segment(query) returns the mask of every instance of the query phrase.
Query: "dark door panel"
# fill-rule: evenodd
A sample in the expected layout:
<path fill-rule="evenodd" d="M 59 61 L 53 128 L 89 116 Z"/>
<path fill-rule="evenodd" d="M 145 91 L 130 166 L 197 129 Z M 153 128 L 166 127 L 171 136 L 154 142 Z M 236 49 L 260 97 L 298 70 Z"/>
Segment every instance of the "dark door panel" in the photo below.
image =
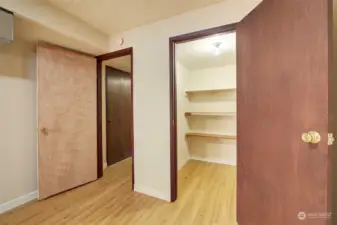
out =
<path fill-rule="evenodd" d="M 107 164 L 111 165 L 122 160 L 127 158 L 131 156 L 131 119 L 132 115 L 131 94 L 131 78 L 129 73 L 115 69 L 111 67 L 106 66 L 106 78 L 107 86 L 106 84 L 107 112 Z"/>

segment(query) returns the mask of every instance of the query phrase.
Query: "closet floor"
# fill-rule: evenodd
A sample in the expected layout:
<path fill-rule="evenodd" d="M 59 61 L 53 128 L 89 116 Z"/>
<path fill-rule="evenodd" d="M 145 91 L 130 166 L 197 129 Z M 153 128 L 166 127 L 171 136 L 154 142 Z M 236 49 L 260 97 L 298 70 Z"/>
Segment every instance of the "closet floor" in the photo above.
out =
<path fill-rule="evenodd" d="M 96 225 L 100 224 L 117 225 L 218 225 L 236 225 L 236 167 L 195 161 L 189 161 L 179 172 L 179 183 L 178 200 L 174 203 L 170 203 L 140 194 L 131 191 L 131 160 L 127 159 L 106 169 L 103 178 L 89 184 L 43 201 L 35 201 L 27 204 L 10 212 L 0 215 L 0 225 L 15 225 L 19 224 L 26 225 L 50 224 L 79 225 Z"/>

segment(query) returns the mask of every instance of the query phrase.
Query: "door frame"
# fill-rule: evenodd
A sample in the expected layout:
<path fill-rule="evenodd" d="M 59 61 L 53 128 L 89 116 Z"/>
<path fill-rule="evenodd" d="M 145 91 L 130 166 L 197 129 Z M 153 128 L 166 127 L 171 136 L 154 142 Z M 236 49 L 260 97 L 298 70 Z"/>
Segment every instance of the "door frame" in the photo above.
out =
<path fill-rule="evenodd" d="M 170 170 L 171 198 L 171 202 L 175 202 L 177 199 L 178 182 L 177 157 L 177 128 L 176 124 L 177 118 L 177 112 L 176 83 L 175 47 L 176 44 L 187 42 L 203 38 L 205 37 L 222 33 L 227 33 L 232 32 L 236 30 L 236 23 L 232 23 L 234 24 L 230 24 L 197 31 L 172 37 L 169 38 L 169 46 L 170 68 L 170 129 Z"/>
<path fill-rule="evenodd" d="M 125 56 L 130 55 L 131 57 L 131 70 L 130 74 L 131 82 L 131 109 L 132 113 L 131 124 L 131 143 L 132 173 L 132 190 L 134 190 L 134 123 L 133 119 L 134 115 L 133 104 L 134 106 L 133 95 L 133 48 L 132 47 L 100 55 L 96 57 L 97 61 L 97 132 L 98 130 L 97 139 L 97 178 L 101 178 L 103 175 L 103 153 L 102 130 L 102 126 L 103 122 L 102 113 L 102 70 L 102 62 L 108 60 Z M 106 85 L 106 79 L 105 82 Z"/>

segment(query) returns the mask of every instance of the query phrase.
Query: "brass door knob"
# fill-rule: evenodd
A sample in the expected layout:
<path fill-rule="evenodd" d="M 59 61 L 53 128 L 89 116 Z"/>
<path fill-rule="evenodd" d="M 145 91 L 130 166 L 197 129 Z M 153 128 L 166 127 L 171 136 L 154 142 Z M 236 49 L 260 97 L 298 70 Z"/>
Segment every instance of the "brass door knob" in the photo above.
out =
<path fill-rule="evenodd" d="M 316 144 L 320 142 L 321 138 L 320 134 L 318 132 L 314 131 L 311 131 L 307 133 L 303 133 L 302 136 L 302 140 L 303 142 Z"/>

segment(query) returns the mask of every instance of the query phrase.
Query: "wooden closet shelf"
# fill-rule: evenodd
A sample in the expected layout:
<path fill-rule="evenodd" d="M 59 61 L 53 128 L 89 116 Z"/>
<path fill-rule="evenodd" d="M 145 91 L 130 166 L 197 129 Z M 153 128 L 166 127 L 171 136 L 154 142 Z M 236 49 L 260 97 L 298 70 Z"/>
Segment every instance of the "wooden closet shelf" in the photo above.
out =
<path fill-rule="evenodd" d="M 236 113 L 234 112 L 185 112 L 185 116 L 236 116 Z"/>
<path fill-rule="evenodd" d="M 189 137 L 205 137 L 209 138 L 224 139 L 236 140 L 236 135 L 223 134 L 207 133 L 193 132 L 190 132 L 186 133 L 186 136 Z"/>
<path fill-rule="evenodd" d="M 202 90 L 186 90 L 185 93 L 188 94 L 206 93 L 216 93 L 220 92 L 231 91 L 236 90 L 236 88 L 225 88 L 221 89 L 208 89 L 204 90 L 206 89 Z"/>

